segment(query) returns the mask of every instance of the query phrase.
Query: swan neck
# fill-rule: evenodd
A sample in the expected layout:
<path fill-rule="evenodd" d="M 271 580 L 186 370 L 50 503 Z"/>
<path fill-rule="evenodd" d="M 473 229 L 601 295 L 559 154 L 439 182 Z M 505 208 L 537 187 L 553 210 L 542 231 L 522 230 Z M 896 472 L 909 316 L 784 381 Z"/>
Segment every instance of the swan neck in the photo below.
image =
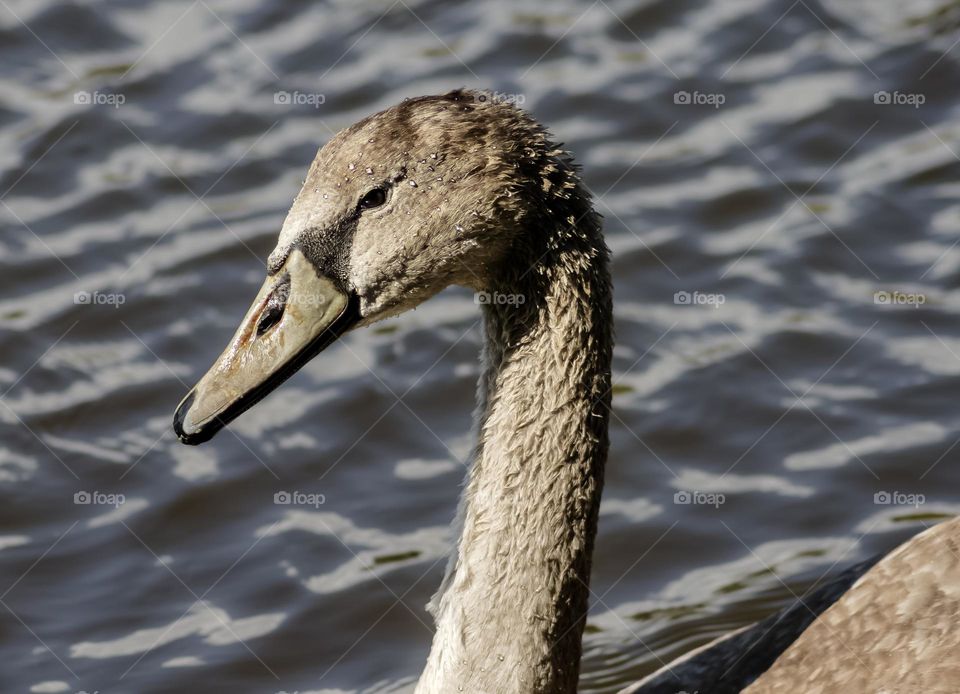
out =
<path fill-rule="evenodd" d="M 575 692 L 588 602 L 590 568 L 606 457 L 610 390 L 611 328 L 611 296 L 606 254 L 597 217 L 587 208 L 574 227 L 570 214 L 528 248 L 489 288 L 489 301 L 483 305 L 485 338 L 476 419 L 478 442 L 459 507 L 460 538 L 441 590 L 431 604 L 438 623 L 433 648 L 417 692 Z"/>

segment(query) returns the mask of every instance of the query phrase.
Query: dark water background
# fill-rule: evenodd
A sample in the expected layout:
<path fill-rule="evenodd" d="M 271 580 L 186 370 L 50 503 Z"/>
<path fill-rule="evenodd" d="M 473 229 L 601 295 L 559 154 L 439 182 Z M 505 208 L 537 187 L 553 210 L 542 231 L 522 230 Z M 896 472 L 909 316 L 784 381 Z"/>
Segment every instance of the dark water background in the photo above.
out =
<path fill-rule="evenodd" d="M 427 656 L 432 627 L 424 606 L 439 582 L 467 451 L 479 346 L 478 313 L 468 292 L 452 289 L 415 312 L 346 337 L 205 448 L 184 448 L 169 430 L 173 407 L 220 351 L 263 280 L 264 262 L 315 149 L 339 129 L 404 97 L 468 86 L 490 88 L 522 103 L 576 153 L 603 215 L 614 257 L 617 344 L 612 448 L 592 585 L 595 595 L 585 643 L 582 692 L 613 692 L 694 645 L 783 607 L 828 571 L 881 551 L 958 509 L 958 386 L 960 382 L 960 125 L 960 5 L 800 0 L 534 2 L 342 1 L 57 2 L 0 0 L 0 692 L 409 692 Z M 274 504 L 280 491 L 325 495 L 321 506 Z M 723 504 L 674 503 L 686 491 Z"/>

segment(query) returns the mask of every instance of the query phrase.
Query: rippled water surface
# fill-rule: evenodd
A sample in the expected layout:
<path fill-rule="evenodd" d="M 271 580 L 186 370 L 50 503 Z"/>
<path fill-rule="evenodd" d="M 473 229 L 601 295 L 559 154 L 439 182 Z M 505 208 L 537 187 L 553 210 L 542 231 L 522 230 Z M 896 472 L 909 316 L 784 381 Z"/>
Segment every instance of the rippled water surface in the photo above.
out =
<path fill-rule="evenodd" d="M 960 375 L 959 5 L 841 0 L 766 0 L 449 3 L 415 0 L 346 2 L 55 2 L 0 1 L 0 484 L 0 661 L 3 692 L 409 692 L 425 660 L 433 626 L 424 606 L 440 580 L 466 457 L 479 349 L 478 312 L 466 290 L 449 290 L 417 311 L 347 336 L 205 448 L 177 444 L 169 426 L 174 405 L 221 350 L 259 286 L 282 219 L 319 144 L 357 119 L 409 96 L 483 86 L 522 103 L 576 153 L 599 206 L 614 256 L 617 338 L 612 443 L 585 643 L 582 692 L 613 692 L 689 648 L 786 605 L 825 573 L 889 547 L 957 509 L 957 388 Z M 323 504 L 275 504 L 275 493 L 322 494 Z"/>

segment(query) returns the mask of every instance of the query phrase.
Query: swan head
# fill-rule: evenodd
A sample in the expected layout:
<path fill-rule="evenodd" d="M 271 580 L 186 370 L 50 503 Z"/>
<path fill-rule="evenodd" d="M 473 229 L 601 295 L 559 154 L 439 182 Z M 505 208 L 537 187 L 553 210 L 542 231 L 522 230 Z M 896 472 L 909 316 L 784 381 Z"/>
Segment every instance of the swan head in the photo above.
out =
<path fill-rule="evenodd" d="M 173 422 L 180 441 L 194 445 L 210 439 L 220 428 L 245 411 L 346 331 L 411 309 L 451 284 L 458 284 L 482 291 L 495 287 L 504 262 L 542 208 L 544 192 L 563 197 L 572 187 L 544 130 L 521 111 L 484 93 L 461 90 L 443 95 L 411 99 L 361 121 L 336 135 L 319 151 L 282 226 L 277 245 L 267 260 L 267 279 L 223 354 L 179 405 Z"/>

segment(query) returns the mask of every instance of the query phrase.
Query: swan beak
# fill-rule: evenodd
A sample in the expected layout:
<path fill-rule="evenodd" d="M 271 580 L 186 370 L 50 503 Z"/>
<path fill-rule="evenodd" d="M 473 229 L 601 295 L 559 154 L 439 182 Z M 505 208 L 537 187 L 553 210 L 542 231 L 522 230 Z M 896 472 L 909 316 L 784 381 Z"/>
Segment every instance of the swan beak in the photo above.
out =
<path fill-rule="evenodd" d="M 341 289 L 331 280 L 321 275 L 301 251 L 293 249 L 282 267 L 267 279 L 228 346 L 213 366 L 179 404 L 174 416 L 174 431 L 182 443 L 194 445 L 208 441 L 224 426 L 255 404 L 294 373 L 308 361 L 356 324 L 360 317 L 356 298 Z"/>

